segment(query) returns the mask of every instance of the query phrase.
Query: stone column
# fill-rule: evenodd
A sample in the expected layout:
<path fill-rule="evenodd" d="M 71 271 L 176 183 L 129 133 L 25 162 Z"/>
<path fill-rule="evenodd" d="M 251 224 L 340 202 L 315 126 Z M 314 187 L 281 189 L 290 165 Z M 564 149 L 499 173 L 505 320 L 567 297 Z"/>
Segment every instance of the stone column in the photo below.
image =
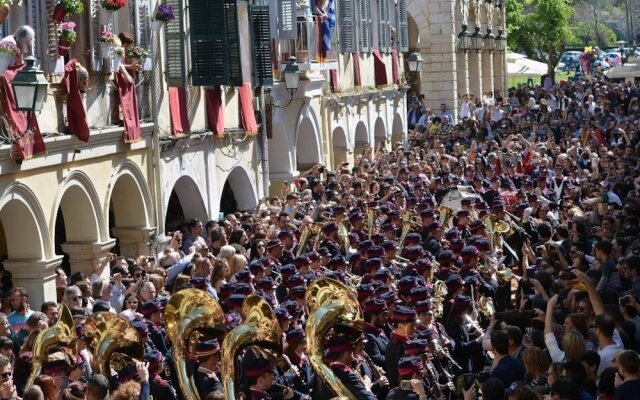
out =
<path fill-rule="evenodd" d="M 493 51 L 484 51 L 482 55 L 482 88 L 483 92 L 493 92 L 494 88 L 493 75 Z"/>
<path fill-rule="evenodd" d="M 424 59 L 421 78 L 421 92 L 427 96 L 428 103 L 432 109 L 437 109 L 441 103 L 445 103 L 448 109 L 452 111 L 457 119 L 458 107 L 456 49 L 455 18 L 455 3 L 450 0 L 435 0 L 425 3 L 428 9 L 429 23 L 430 51 L 423 54 Z"/>
<path fill-rule="evenodd" d="M 108 278 L 110 273 L 109 264 L 107 258 L 108 252 L 115 245 L 116 239 L 111 239 L 107 241 L 94 243 L 90 242 L 67 242 L 62 244 L 63 251 L 69 255 L 69 260 L 71 268 L 71 273 L 82 272 L 88 276 L 95 275 L 104 278 Z"/>
<path fill-rule="evenodd" d="M 462 96 L 469 93 L 469 75 L 468 56 L 467 52 L 458 52 L 457 55 L 458 79 L 458 83 L 457 87 L 458 93 L 458 97 Z"/>
<path fill-rule="evenodd" d="M 478 98 L 482 98 L 482 74 L 481 57 L 481 53 L 474 50 L 470 50 L 468 54 L 469 83 L 469 87 L 470 93 L 472 93 Z"/>
<path fill-rule="evenodd" d="M 155 227 L 115 227 L 112 231 L 113 234 L 118 240 L 121 255 L 125 257 L 130 257 L 134 259 L 140 255 L 147 255 L 151 254 L 150 240 L 155 233 L 156 229 Z"/>
<path fill-rule="evenodd" d="M 14 287 L 23 287 L 29 292 L 29 302 L 32 309 L 39 310 L 41 304 L 47 301 L 56 301 L 55 268 L 61 264 L 63 256 L 57 256 L 50 260 L 37 261 L 19 260 L 6 259 L 3 263 L 4 267 L 11 272 Z"/>
<path fill-rule="evenodd" d="M 506 92 L 506 87 L 505 64 L 505 52 L 494 52 L 493 59 L 494 87 L 494 90 L 499 91 L 501 95 L 505 96 Z"/>

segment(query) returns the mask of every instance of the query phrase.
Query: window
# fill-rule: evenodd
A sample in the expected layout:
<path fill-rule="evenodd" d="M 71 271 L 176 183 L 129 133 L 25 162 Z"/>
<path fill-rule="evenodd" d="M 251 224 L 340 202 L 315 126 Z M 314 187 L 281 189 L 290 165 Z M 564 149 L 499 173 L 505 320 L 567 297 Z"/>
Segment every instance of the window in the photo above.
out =
<path fill-rule="evenodd" d="M 408 26 L 406 0 L 397 0 L 397 16 L 396 39 L 398 48 L 400 52 L 409 52 Z M 393 43 L 394 47 L 397 44 Z"/>
<path fill-rule="evenodd" d="M 273 86 L 273 72 L 271 56 L 270 31 L 270 22 L 269 9 L 268 5 L 255 5 L 250 7 L 251 31 L 253 39 L 253 59 L 255 86 Z"/>
<path fill-rule="evenodd" d="M 354 4 L 353 0 L 339 0 L 338 10 L 339 22 L 339 35 L 340 53 L 353 53 L 355 49 L 354 43 L 355 39 L 355 35 L 353 23 L 354 11 Z"/>
<path fill-rule="evenodd" d="M 371 26 L 372 22 L 371 15 L 370 0 L 358 0 L 358 17 L 359 17 L 357 21 L 359 46 L 360 52 L 367 53 L 371 52 Z"/>
<path fill-rule="evenodd" d="M 387 0 L 377 0 L 378 32 L 378 50 L 383 53 L 388 53 L 390 50 L 390 34 L 389 13 L 389 9 Z"/>
<path fill-rule="evenodd" d="M 165 33 L 166 65 L 165 67 L 167 86 L 186 87 L 186 65 L 185 61 L 186 53 L 185 48 L 184 17 L 184 7 L 183 0 L 166 0 L 166 4 L 173 6 L 175 13 L 175 19 L 168 21 L 165 25 Z M 198 5 L 206 6 L 206 0 L 192 1 L 192 15 L 199 11 Z M 207 14 L 205 10 L 205 19 Z"/>

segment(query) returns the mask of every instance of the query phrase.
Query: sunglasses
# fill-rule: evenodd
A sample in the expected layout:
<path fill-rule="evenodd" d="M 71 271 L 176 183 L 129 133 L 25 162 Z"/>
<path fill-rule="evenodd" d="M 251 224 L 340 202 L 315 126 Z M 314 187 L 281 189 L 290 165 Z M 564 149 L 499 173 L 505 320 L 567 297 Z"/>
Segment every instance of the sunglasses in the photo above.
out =
<path fill-rule="evenodd" d="M 12 372 L 2 372 L 1 374 L 0 372 L 0 377 L 6 379 L 6 378 L 10 378 L 12 376 Z"/>

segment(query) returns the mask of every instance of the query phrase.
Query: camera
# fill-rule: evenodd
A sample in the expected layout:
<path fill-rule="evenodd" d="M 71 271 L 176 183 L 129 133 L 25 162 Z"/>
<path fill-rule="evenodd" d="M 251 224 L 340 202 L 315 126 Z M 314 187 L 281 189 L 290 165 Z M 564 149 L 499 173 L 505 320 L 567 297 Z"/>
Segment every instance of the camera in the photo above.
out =
<path fill-rule="evenodd" d="M 463 390 L 469 390 L 474 384 L 478 385 L 483 383 L 490 378 L 490 373 L 486 372 L 480 372 L 475 374 L 471 373 L 467 373 L 460 375 L 456 378 L 456 391 L 458 398 L 463 398 Z"/>
<path fill-rule="evenodd" d="M 628 305 L 629 303 L 630 305 L 631 299 L 628 297 L 630 296 L 624 296 L 619 299 L 619 305 L 623 307 Z"/>
<path fill-rule="evenodd" d="M 324 173 L 325 169 L 325 166 L 321 166 L 318 168 L 318 172 L 320 173 Z"/>

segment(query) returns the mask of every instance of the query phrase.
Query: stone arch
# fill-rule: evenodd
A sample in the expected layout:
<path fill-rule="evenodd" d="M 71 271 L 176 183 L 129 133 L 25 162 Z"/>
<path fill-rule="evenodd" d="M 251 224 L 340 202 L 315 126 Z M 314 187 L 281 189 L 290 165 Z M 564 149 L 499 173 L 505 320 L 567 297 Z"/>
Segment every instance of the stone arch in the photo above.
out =
<path fill-rule="evenodd" d="M 397 113 L 393 116 L 392 129 L 392 137 L 391 135 L 392 146 L 395 146 L 397 142 L 402 142 L 404 145 L 405 131 L 404 125 L 402 119 L 401 115 Z"/>
<path fill-rule="evenodd" d="M 220 211 L 225 213 L 225 214 L 239 210 L 246 210 L 255 209 L 257 202 L 257 196 L 255 188 L 249 176 L 249 171 L 243 166 L 236 166 L 226 177 L 220 200 Z M 223 208 L 223 202 L 225 203 Z"/>
<path fill-rule="evenodd" d="M 332 136 L 333 150 L 333 168 L 336 169 L 343 162 L 347 161 L 347 150 L 348 152 L 347 143 L 347 138 L 344 129 L 341 127 L 336 127 L 333 132 Z"/>
<path fill-rule="evenodd" d="M 277 174 L 290 173 L 295 169 L 292 158 L 293 145 L 291 139 L 289 123 L 284 111 L 280 109 L 274 108 L 273 114 L 272 131 L 272 136 L 269 140 L 268 150 L 269 162 L 269 172 Z"/>
<path fill-rule="evenodd" d="M 361 154 L 365 147 L 370 145 L 370 138 L 365 124 L 363 121 L 359 121 L 356 126 L 354 136 L 354 150 L 355 154 Z"/>
<path fill-rule="evenodd" d="M 307 117 L 303 117 L 298 127 L 298 131 L 296 137 L 296 168 L 300 171 L 307 169 L 321 162 L 322 158 L 322 153 L 318 136 L 318 132 L 311 118 Z"/>
<path fill-rule="evenodd" d="M 109 211 L 111 207 L 111 202 L 113 205 L 113 214 L 115 221 L 115 225 L 119 227 L 148 227 L 154 224 L 153 202 L 149 188 L 143 175 L 138 166 L 131 161 L 126 160 L 113 171 L 104 207 L 104 215 L 109 215 Z"/>
<path fill-rule="evenodd" d="M 389 136 L 386 130 L 384 122 L 382 118 L 378 117 L 375 122 L 374 126 L 374 130 L 375 148 L 378 148 L 379 143 L 384 142 L 388 137 Z"/>
<path fill-rule="evenodd" d="M 193 218 L 198 218 L 204 220 L 208 218 L 208 213 L 200 190 L 194 179 L 188 175 L 183 175 L 175 181 L 169 198 L 165 207 L 165 228 L 171 230 L 176 228 Z"/>
<path fill-rule="evenodd" d="M 59 188 L 52 212 L 52 218 L 51 229 L 55 229 L 59 209 L 63 216 L 66 242 L 100 242 L 108 240 L 108 235 L 101 210 L 100 202 L 95 188 L 89 177 L 83 171 L 75 170 L 66 176 Z M 55 233 L 51 237 L 55 241 Z"/>
<path fill-rule="evenodd" d="M 409 45 L 410 49 L 430 47 L 430 29 L 428 8 L 422 0 L 407 0 L 407 9 L 409 29 Z"/>
<path fill-rule="evenodd" d="M 51 258 L 53 254 L 50 236 L 45 215 L 35 194 L 25 185 L 19 182 L 13 182 L 3 192 L 0 198 L 0 222 L 5 233 L 10 233 L 6 236 L 7 254 L 10 259 L 42 260 Z M 13 228 L 19 227 L 20 235 L 13 234 Z"/>

